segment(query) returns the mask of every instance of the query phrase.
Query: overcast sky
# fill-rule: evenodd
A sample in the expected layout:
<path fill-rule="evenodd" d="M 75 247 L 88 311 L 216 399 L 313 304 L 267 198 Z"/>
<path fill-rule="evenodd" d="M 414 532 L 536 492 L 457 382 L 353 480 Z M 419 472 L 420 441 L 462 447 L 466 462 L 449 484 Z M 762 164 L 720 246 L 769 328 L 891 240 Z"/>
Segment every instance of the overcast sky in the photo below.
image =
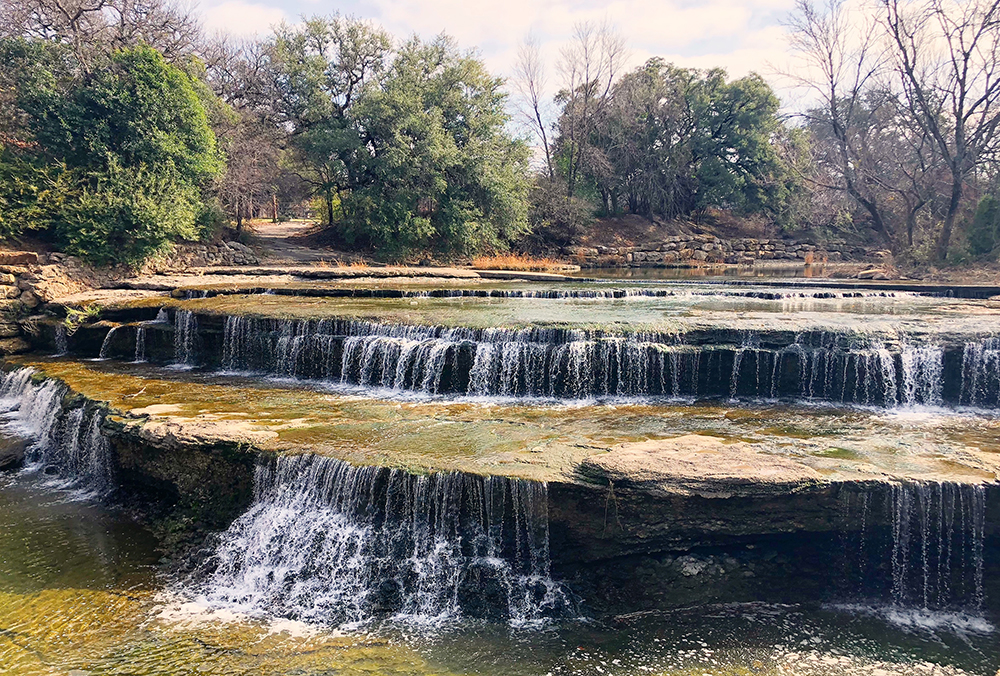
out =
<path fill-rule="evenodd" d="M 509 75 L 517 46 L 529 32 L 539 39 L 547 62 L 554 65 L 560 45 L 568 39 L 576 22 L 610 20 L 628 40 L 633 67 L 655 54 L 684 67 L 725 67 L 733 77 L 756 70 L 781 89 L 774 72 L 788 64 L 782 21 L 794 0 L 614 0 L 605 3 L 594 0 L 390 0 L 351 1 L 333 5 L 327 0 L 202 0 L 200 7 L 207 29 L 240 34 L 266 33 L 271 25 L 284 21 L 295 22 L 303 15 L 339 13 L 375 20 L 400 38 L 415 33 L 427 39 L 443 31 L 455 37 L 463 48 L 477 48 L 491 70 L 500 75 Z M 779 91 L 787 105 L 789 91 Z"/>

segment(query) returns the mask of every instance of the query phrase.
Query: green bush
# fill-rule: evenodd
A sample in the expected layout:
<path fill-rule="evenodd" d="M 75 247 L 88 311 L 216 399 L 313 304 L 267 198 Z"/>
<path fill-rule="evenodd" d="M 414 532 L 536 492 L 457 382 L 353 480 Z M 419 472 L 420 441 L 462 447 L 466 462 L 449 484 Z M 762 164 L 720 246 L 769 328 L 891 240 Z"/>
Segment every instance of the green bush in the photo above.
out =
<path fill-rule="evenodd" d="M 994 195 L 986 195 L 979 203 L 973 218 L 966 231 L 966 237 L 970 253 L 976 256 L 982 256 L 993 252 L 1000 240 L 1000 200 Z"/>
<path fill-rule="evenodd" d="M 194 239 L 198 234 L 196 219 L 202 207 L 197 190 L 164 176 L 162 171 L 149 171 L 143 167 L 128 168 L 112 163 L 107 172 L 85 175 L 70 189 L 74 192 L 61 201 L 61 207 L 53 220 L 56 242 L 63 250 L 100 265 L 119 263 L 134 265 L 161 251 L 176 239 Z"/>
<path fill-rule="evenodd" d="M 118 51 L 87 73 L 56 45 L 20 40 L 0 40 L 0 68 L 10 68 L 3 78 L 14 92 L 21 120 L 17 142 L 0 146 L 0 236 L 12 237 L 29 228 L 44 233 L 63 250 L 97 264 L 138 264 L 179 238 L 193 239 L 217 227 L 218 209 L 202 200 L 202 188 L 220 172 L 221 162 L 204 107 L 189 76 L 165 61 L 159 52 L 144 46 Z"/>

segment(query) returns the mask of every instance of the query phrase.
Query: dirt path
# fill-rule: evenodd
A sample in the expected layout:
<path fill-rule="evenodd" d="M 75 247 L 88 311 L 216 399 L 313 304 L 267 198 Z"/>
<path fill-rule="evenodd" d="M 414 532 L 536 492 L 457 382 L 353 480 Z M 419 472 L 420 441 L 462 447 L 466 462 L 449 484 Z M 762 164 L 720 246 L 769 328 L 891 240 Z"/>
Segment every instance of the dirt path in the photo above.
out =
<path fill-rule="evenodd" d="M 270 264 L 306 264 L 324 261 L 333 263 L 338 257 L 337 252 L 330 249 L 308 247 L 299 243 L 304 235 L 308 234 L 316 227 L 315 223 L 307 221 L 290 221 L 281 223 L 261 222 L 253 223 L 252 230 L 267 252 L 261 261 Z"/>

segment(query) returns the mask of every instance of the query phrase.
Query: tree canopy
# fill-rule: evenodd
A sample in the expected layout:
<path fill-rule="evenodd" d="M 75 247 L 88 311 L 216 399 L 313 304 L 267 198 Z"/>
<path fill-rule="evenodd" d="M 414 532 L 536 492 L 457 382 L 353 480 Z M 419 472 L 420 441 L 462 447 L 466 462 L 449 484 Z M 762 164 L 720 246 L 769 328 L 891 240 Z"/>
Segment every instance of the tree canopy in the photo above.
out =
<path fill-rule="evenodd" d="M 200 187 L 218 175 L 221 169 L 215 138 L 191 78 L 150 47 L 142 46 L 116 51 L 93 73 L 83 72 L 72 53 L 57 45 L 16 39 L 0 41 L 0 61 L 19 66 L 7 71 L 21 114 L 0 159 L 0 184 L 14 187 L 4 190 L 0 226 L 8 234 L 23 226 L 48 233 L 66 250 L 99 263 L 138 263 L 176 237 L 196 238 L 198 219 L 204 208 Z"/>

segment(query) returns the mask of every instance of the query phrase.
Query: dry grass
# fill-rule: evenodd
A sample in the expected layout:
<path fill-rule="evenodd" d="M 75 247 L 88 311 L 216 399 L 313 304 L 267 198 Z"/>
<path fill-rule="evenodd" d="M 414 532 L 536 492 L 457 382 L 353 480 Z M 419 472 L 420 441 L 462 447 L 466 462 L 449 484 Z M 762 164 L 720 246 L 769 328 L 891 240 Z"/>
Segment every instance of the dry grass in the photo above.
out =
<path fill-rule="evenodd" d="M 481 256 L 473 259 L 472 264 L 473 269 L 494 270 L 504 270 L 538 272 L 557 271 L 567 269 L 567 264 L 559 260 L 548 258 L 537 258 L 524 254 L 496 254 L 489 256 Z"/>
<path fill-rule="evenodd" d="M 338 268 L 344 268 L 357 270 L 360 269 L 367 269 L 371 266 L 363 259 L 358 259 L 351 261 L 345 262 L 335 258 L 332 260 L 322 259 L 312 264 L 316 267 L 321 269 Z"/>

